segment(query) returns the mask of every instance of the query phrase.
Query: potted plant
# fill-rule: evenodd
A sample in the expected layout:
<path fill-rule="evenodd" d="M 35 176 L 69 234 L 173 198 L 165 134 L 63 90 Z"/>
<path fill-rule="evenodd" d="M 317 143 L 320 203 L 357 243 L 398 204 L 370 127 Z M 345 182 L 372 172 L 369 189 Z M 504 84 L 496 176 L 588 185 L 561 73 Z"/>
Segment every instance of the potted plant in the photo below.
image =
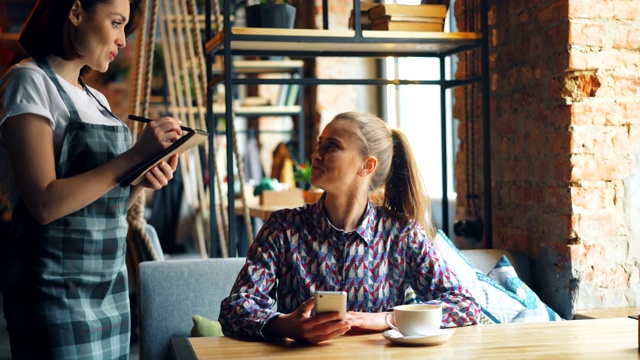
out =
<path fill-rule="evenodd" d="M 247 26 L 252 27 L 275 28 L 294 28 L 296 13 L 296 8 L 290 4 L 290 0 L 259 0 L 258 4 L 247 6 L 245 10 L 246 12 L 246 16 Z"/>
<path fill-rule="evenodd" d="M 310 164 L 308 160 L 304 163 L 299 163 L 294 160 L 294 178 L 295 182 L 299 184 L 302 188 L 304 190 L 303 195 L 306 203 L 314 203 L 318 201 L 324 192 L 314 186 L 310 184 L 311 172 L 311 168 Z"/>

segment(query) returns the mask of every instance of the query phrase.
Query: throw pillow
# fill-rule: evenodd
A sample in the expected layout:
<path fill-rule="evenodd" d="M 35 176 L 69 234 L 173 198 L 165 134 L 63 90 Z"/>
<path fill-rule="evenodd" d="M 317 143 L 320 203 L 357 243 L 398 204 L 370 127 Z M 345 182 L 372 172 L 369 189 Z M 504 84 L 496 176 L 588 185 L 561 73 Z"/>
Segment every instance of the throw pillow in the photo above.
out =
<path fill-rule="evenodd" d="M 526 308 L 517 297 L 483 273 L 479 271 L 475 273 L 479 281 L 480 286 L 473 291 L 473 294 L 482 308 L 482 312 L 497 323 L 510 323 L 520 313 Z"/>
<path fill-rule="evenodd" d="M 462 286 L 468 289 L 481 306 L 482 310 L 481 315 L 477 321 L 481 324 L 489 324 L 509 322 L 519 313 L 524 310 L 523 306 L 500 286 L 483 274 L 475 269 L 469 261 L 458 249 L 442 230 L 438 230 L 437 235 L 433 242 L 436 246 L 439 254 L 444 260 L 452 271 L 455 272 Z"/>
<path fill-rule="evenodd" d="M 563 320 L 557 313 L 550 308 L 520 279 L 512 265 L 506 256 L 503 256 L 488 275 L 493 280 L 503 287 L 517 298 L 525 308 L 513 318 L 510 322 L 532 322 L 555 321 Z"/>
<path fill-rule="evenodd" d="M 475 269 L 469 261 L 457 248 L 441 229 L 433 242 L 436 246 L 439 254 L 445 261 L 451 270 L 455 272 L 462 286 L 468 289 L 481 306 L 482 312 L 478 320 L 480 324 L 504 323 L 526 321 L 534 321 L 548 315 L 549 319 L 560 319 L 558 315 L 549 314 L 550 308 L 540 305 L 541 301 L 534 292 L 527 288 L 523 288 L 524 284 L 517 275 L 505 255 L 497 267 L 503 270 L 492 270 L 494 279 Z M 410 302 L 410 297 L 405 301 Z M 506 272 L 508 269 L 511 273 Z"/>
<path fill-rule="evenodd" d="M 192 326 L 190 337 L 203 337 L 220 336 L 224 336 L 221 327 L 220 322 L 208 319 L 199 315 L 193 315 L 192 320 L 194 325 Z"/>

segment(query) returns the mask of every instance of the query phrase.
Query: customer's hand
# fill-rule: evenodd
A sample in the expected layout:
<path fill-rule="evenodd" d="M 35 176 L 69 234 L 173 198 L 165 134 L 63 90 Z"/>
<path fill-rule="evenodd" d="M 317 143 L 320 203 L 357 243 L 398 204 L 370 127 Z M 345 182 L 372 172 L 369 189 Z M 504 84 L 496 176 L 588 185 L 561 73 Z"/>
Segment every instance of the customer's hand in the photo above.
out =
<path fill-rule="evenodd" d="M 374 313 L 356 312 L 351 311 L 346 313 L 346 319 L 353 330 L 362 331 L 383 331 L 389 328 L 385 321 L 385 316 L 387 312 L 378 313 Z"/>
<path fill-rule="evenodd" d="M 350 330 L 350 324 L 345 320 L 341 320 L 339 312 L 310 315 L 314 305 L 314 299 L 312 298 L 303 303 L 293 312 L 289 314 L 283 314 L 270 320 L 265 326 L 265 330 L 271 334 L 278 336 L 290 338 L 298 342 L 307 343 L 317 343 L 331 339 L 335 337 L 340 336 Z"/>

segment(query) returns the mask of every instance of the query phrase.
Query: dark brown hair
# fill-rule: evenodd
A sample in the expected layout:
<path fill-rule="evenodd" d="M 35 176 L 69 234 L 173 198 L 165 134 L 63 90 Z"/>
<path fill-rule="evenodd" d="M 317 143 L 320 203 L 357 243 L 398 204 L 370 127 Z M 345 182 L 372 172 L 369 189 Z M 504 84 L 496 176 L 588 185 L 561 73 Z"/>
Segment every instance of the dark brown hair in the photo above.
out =
<path fill-rule="evenodd" d="M 427 194 L 410 145 L 405 135 L 398 129 L 390 129 L 383 120 L 371 114 L 358 112 L 346 112 L 336 116 L 333 121 L 345 121 L 355 123 L 356 134 L 361 140 L 361 155 L 366 156 L 374 156 L 377 160 L 378 164 L 369 187 L 370 193 L 380 188 L 384 189 L 382 205 L 395 214 L 413 220 L 421 225 L 431 241 L 435 238 L 436 230 L 432 220 L 430 199 Z"/>
<path fill-rule="evenodd" d="M 97 4 L 108 3 L 113 0 L 38 0 L 23 27 L 19 39 L 19 43 L 30 57 L 37 58 L 52 54 L 66 60 L 82 58 L 72 41 L 72 26 L 68 19 L 72 7 L 75 2 L 79 1 L 84 11 L 93 12 Z M 128 35 L 133 32 L 140 22 L 142 9 L 144 0 L 130 0 L 130 19 L 125 28 L 125 34 Z"/>

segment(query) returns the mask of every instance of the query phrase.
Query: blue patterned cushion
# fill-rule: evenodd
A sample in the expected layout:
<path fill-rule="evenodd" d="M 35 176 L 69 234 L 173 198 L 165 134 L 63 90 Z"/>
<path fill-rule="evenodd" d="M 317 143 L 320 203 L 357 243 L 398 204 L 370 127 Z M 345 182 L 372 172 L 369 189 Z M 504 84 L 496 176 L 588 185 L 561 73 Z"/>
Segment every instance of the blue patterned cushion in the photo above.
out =
<path fill-rule="evenodd" d="M 562 320 L 554 311 L 546 306 L 539 298 L 519 277 L 506 256 L 502 257 L 491 272 L 487 275 L 473 267 L 469 261 L 440 229 L 434 241 L 440 255 L 457 275 L 461 284 L 469 290 L 481 306 L 482 310 L 482 315 L 479 322 L 484 324 L 491 323 Z"/>
<path fill-rule="evenodd" d="M 479 322 L 484 324 L 509 322 L 524 309 L 520 302 L 487 276 L 474 268 L 468 259 L 464 256 L 443 231 L 439 230 L 434 242 L 438 249 L 438 252 L 448 265 L 450 269 L 455 272 L 462 286 L 468 289 L 481 306 L 482 312 Z"/>
<path fill-rule="evenodd" d="M 494 268 L 488 275 L 489 278 L 499 285 L 515 299 L 519 301 L 523 308 L 518 314 L 511 318 L 509 322 L 533 322 L 556 321 L 563 320 L 558 314 L 541 301 L 539 297 L 520 279 L 512 265 L 506 256 L 502 256 Z"/>
<path fill-rule="evenodd" d="M 497 323 L 510 323 L 520 313 L 526 308 L 518 298 L 512 293 L 507 290 L 488 276 L 477 270 L 476 275 L 479 281 L 479 287 L 473 290 L 474 295 L 482 307 L 483 313 L 494 320 Z"/>

